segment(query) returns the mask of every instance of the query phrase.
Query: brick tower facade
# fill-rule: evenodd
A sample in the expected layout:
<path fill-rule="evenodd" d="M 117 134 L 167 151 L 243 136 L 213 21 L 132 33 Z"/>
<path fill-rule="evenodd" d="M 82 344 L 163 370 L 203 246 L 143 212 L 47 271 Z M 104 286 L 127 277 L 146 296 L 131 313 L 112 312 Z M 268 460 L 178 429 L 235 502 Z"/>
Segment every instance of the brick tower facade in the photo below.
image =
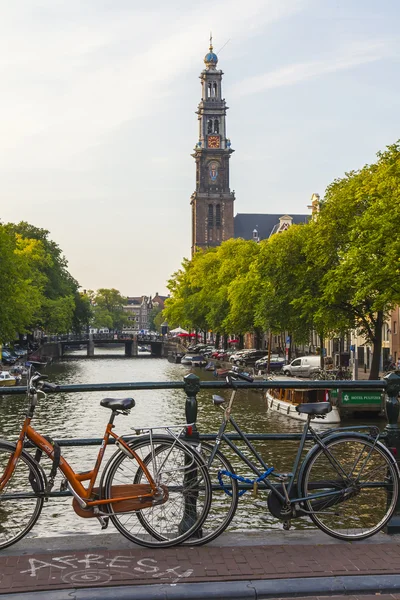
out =
<path fill-rule="evenodd" d="M 192 215 L 192 256 L 197 248 L 218 246 L 221 242 L 234 237 L 234 192 L 230 192 L 229 181 L 229 160 L 232 153 L 231 145 L 226 133 L 226 112 L 228 108 L 225 101 L 222 97 L 222 71 L 217 69 L 218 57 L 213 51 L 213 47 L 210 39 L 210 48 L 204 59 L 205 67 L 200 76 L 202 91 L 202 97 L 197 110 L 199 125 L 199 140 L 195 146 L 193 156 L 196 163 L 196 188 L 191 197 Z"/>

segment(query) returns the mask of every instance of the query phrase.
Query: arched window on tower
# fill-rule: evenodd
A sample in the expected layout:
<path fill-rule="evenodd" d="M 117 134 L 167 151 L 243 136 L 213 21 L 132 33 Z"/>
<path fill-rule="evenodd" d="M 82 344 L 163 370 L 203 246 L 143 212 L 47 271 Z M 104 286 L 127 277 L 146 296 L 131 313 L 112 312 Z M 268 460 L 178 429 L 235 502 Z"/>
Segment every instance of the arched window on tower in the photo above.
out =
<path fill-rule="evenodd" d="M 212 94 L 212 86 L 211 82 L 209 82 L 207 88 L 207 98 L 210 98 Z"/>
<path fill-rule="evenodd" d="M 214 82 L 213 85 L 213 96 L 216 97 L 217 97 L 218 87 L 216 82 Z"/>
<path fill-rule="evenodd" d="M 208 206 L 208 227 L 211 228 L 214 226 L 214 215 L 213 206 L 214 205 L 210 204 Z"/>
<path fill-rule="evenodd" d="M 213 122 L 212 119 L 209 119 L 207 122 L 207 133 L 210 134 L 212 133 L 213 126 Z"/>
<path fill-rule="evenodd" d="M 216 204 L 216 225 L 217 227 L 221 227 L 221 207 L 219 203 L 217 206 Z"/>
<path fill-rule="evenodd" d="M 218 119 L 215 119 L 214 122 L 214 133 L 219 134 L 219 123 Z"/>

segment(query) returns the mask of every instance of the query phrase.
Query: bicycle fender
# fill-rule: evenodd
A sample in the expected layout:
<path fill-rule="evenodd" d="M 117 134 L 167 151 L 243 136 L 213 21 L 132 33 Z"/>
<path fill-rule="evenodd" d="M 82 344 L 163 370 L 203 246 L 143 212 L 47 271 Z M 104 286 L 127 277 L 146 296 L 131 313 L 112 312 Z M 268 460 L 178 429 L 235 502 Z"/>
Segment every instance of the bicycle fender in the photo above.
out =
<path fill-rule="evenodd" d="M 45 487 L 47 483 L 47 478 L 45 473 L 42 467 L 31 455 L 27 450 L 23 448 L 21 453 L 28 462 L 35 468 L 36 468 L 41 476 L 42 480 L 43 487 Z M 15 452 L 17 443 L 15 442 L 9 442 L 8 440 L 0 439 L 0 449 L 4 447 Z"/>

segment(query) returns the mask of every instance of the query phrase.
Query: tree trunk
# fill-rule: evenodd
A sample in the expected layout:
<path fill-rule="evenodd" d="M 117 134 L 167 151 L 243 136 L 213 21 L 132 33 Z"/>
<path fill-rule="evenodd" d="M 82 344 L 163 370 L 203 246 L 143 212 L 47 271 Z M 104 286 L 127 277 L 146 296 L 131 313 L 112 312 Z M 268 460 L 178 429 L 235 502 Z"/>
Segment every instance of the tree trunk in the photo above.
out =
<path fill-rule="evenodd" d="M 379 370 L 381 353 L 382 341 L 383 312 L 378 310 L 375 324 L 374 337 L 372 341 L 373 343 L 373 354 L 372 359 L 369 380 L 375 380 L 379 379 Z"/>
<path fill-rule="evenodd" d="M 260 329 L 256 328 L 254 332 L 255 349 L 257 350 L 261 349 L 261 335 Z"/>
<path fill-rule="evenodd" d="M 238 347 L 239 349 L 243 349 L 244 347 L 244 336 L 245 335 L 241 334 L 239 336 L 239 343 Z"/>
<path fill-rule="evenodd" d="M 324 333 L 322 332 L 319 333 L 320 341 L 320 366 L 323 371 L 324 369 L 325 364 L 324 355 Z"/>
<path fill-rule="evenodd" d="M 218 331 L 215 336 L 215 347 L 218 348 L 219 348 L 220 340 L 220 334 Z"/>

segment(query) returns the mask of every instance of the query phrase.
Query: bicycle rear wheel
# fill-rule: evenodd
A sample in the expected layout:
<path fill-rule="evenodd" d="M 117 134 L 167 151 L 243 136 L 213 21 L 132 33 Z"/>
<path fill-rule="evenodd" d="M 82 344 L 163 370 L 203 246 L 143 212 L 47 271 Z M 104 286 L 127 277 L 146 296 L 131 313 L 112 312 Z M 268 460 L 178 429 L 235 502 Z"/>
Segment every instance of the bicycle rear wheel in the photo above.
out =
<path fill-rule="evenodd" d="M 372 536 L 383 528 L 394 512 L 399 492 L 398 469 L 394 458 L 386 448 L 379 442 L 375 445 L 373 440 L 365 436 L 349 434 L 345 436 L 337 436 L 326 442 L 327 454 L 324 448 L 317 447 L 312 451 L 302 469 L 303 473 L 299 481 L 301 495 L 305 497 L 317 494 L 327 494 L 323 497 L 315 498 L 305 501 L 305 506 L 315 524 L 323 531 L 333 537 L 344 540 L 358 540 Z"/>
<path fill-rule="evenodd" d="M 42 474 L 33 459 L 27 452 L 23 451 L 15 467 L 11 477 L 4 489 L 0 494 L 0 550 L 17 542 L 27 534 L 36 522 L 42 510 L 44 498 L 35 494 L 44 493 L 44 482 Z M 15 449 L 14 444 L 0 443 L 0 476 L 3 474 Z"/>
<path fill-rule="evenodd" d="M 142 438 L 129 444 L 147 468 L 153 478 L 164 489 L 164 499 L 161 503 L 128 513 L 113 512 L 112 504 L 106 506 L 113 524 L 125 537 L 138 544 L 148 547 L 167 547 L 179 544 L 193 535 L 202 525 L 207 516 L 211 502 L 211 482 L 204 460 L 195 450 L 181 441 L 165 436 L 153 436 L 152 444 L 149 437 Z M 107 473 L 104 487 L 105 499 L 112 496 L 111 488 L 116 485 L 139 484 L 147 484 L 147 477 L 139 462 L 123 453 L 116 456 Z"/>

